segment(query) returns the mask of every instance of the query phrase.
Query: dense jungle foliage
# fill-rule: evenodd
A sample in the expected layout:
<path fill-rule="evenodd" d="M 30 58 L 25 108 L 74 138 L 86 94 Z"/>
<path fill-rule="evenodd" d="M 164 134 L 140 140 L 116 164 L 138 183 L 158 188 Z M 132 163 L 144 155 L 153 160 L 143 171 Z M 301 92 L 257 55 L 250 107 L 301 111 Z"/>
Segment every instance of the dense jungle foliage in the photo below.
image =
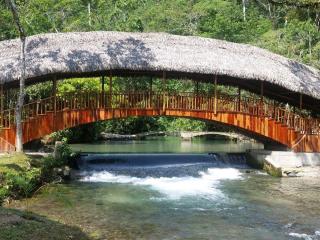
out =
<path fill-rule="evenodd" d="M 16 0 L 19 9 L 24 27 L 28 35 L 51 32 L 88 31 L 108 30 L 117 31 L 157 32 L 165 32 L 182 35 L 195 35 L 255 45 L 296 60 L 320 68 L 320 2 L 316 0 L 71 0 Z M 200 130 L 209 129 L 213 126 L 200 122 L 192 122 L 186 119 L 140 118 L 132 118 L 127 120 L 99 123 L 66 131 L 60 135 L 67 136 L 76 141 L 81 136 L 86 136 L 88 140 L 96 138 L 96 131 L 116 131 L 122 133 L 134 133 L 138 131 L 163 130 Z M 0 40 L 15 38 L 18 34 L 10 12 L 6 5 L 4 0 L 0 0 Z M 59 82 L 59 93 L 71 91 L 100 88 L 100 78 L 76 79 Z M 150 78 L 133 79 L 127 78 L 115 78 L 114 91 L 123 91 L 145 89 L 150 83 Z M 29 100 L 50 95 L 51 83 L 44 83 L 27 88 Z M 195 91 L 195 84 L 191 81 L 176 81 L 170 80 L 167 87 L 172 91 Z M 161 80 L 153 79 L 153 91 L 161 90 Z M 210 93 L 212 86 L 201 83 L 199 91 Z M 234 91 L 234 89 L 221 87 L 218 91 Z"/>

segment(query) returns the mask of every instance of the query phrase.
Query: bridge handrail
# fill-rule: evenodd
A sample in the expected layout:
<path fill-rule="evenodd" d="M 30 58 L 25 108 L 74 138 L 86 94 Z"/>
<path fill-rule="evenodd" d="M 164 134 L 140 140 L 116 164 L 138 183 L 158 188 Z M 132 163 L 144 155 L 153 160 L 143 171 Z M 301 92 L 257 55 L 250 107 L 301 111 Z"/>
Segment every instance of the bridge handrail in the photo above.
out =
<path fill-rule="evenodd" d="M 0 138 L 0 153 L 13 153 L 15 150 L 15 146 L 10 143 L 1 137 Z"/>
<path fill-rule="evenodd" d="M 274 120 L 279 123 L 286 125 L 301 133 L 320 134 L 320 120 L 302 116 L 287 109 L 261 100 L 248 97 L 241 97 L 240 99 L 236 96 L 231 95 L 219 94 L 216 100 L 214 96 L 198 95 L 194 93 L 187 92 L 176 95 L 172 93 L 157 93 L 145 92 L 123 93 L 115 93 L 111 95 L 107 92 L 87 91 L 82 92 L 71 92 L 38 100 L 25 104 L 23 108 L 22 119 L 25 121 L 50 112 L 60 112 L 68 109 L 71 110 L 105 108 L 135 108 L 158 109 L 162 110 L 169 109 L 181 110 L 185 109 L 197 111 L 222 112 L 239 112 L 256 116 L 267 117 Z M 14 109 L 7 109 L 0 113 L 0 126 L 6 128 L 10 128 L 15 121 Z"/>

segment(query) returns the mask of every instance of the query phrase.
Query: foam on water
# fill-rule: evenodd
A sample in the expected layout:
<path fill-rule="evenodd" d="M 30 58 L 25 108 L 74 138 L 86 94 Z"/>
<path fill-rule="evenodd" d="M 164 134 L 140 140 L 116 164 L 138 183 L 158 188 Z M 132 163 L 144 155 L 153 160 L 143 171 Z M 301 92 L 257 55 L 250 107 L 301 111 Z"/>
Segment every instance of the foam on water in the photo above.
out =
<path fill-rule="evenodd" d="M 120 175 L 116 175 L 107 171 L 92 172 L 83 177 L 80 181 L 87 182 L 102 182 L 117 183 L 139 185 L 143 186 L 147 186 L 165 195 L 171 199 L 179 199 L 185 196 L 198 196 L 210 198 L 215 198 L 223 196 L 220 190 L 217 188 L 221 180 L 230 180 L 241 179 L 241 174 L 238 169 L 230 168 L 210 168 L 206 171 L 199 172 L 199 177 L 193 177 L 189 176 L 183 177 L 161 177 L 157 178 L 153 177 L 139 178 L 130 176 Z"/>
<path fill-rule="evenodd" d="M 320 236 L 316 233 L 318 232 L 316 230 L 315 235 L 310 235 L 303 233 L 295 233 L 293 232 L 289 233 L 289 236 L 299 239 L 310 240 L 314 240 L 319 238 L 316 236 Z"/>

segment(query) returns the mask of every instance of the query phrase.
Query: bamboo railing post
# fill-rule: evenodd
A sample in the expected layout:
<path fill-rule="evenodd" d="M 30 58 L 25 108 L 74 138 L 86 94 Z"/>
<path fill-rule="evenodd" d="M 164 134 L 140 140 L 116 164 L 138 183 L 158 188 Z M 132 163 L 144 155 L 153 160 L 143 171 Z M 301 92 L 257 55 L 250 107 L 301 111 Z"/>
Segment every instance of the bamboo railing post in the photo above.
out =
<path fill-rule="evenodd" d="M 199 81 L 196 81 L 196 96 L 200 95 L 199 94 Z"/>
<path fill-rule="evenodd" d="M 54 115 L 56 115 L 57 109 L 57 100 L 56 96 L 57 90 L 57 80 L 55 75 L 52 83 L 52 89 L 53 101 Z"/>
<path fill-rule="evenodd" d="M 109 81 L 109 96 L 110 94 L 109 99 L 109 103 L 108 105 L 111 109 L 112 107 L 112 73 L 110 70 Z"/>
<path fill-rule="evenodd" d="M 4 108 L 4 88 L 2 83 L 0 86 L 0 108 L 1 114 L 3 112 Z"/>
<path fill-rule="evenodd" d="M 2 83 L 0 86 L 0 128 L 3 127 L 4 123 L 4 88 Z"/>
<path fill-rule="evenodd" d="M 101 95 L 102 93 L 101 100 L 101 104 L 104 109 L 105 107 L 105 76 L 103 75 L 101 79 L 101 85 L 102 83 L 101 88 Z"/>
<path fill-rule="evenodd" d="M 11 128 L 11 110 L 9 110 L 8 113 L 8 128 Z"/>
<path fill-rule="evenodd" d="M 217 114 L 217 75 L 215 75 L 214 84 L 214 114 Z"/>
<path fill-rule="evenodd" d="M 241 89 L 242 88 L 238 87 L 238 108 L 237 106 L 238 110 L 237 108 L 238 112 L 241 112 Z"/>
<path fill-rule="evenodd" d="M 166 73 L 167 72 L 163 71 L 163 79 L 162 77 L 163 83 L 163 104 L 162 109 L 164 113 L 166 109 L 166 100 L 167 90 L 166 77 Z"/>
<path fill-rule="evenodd" d="M 149 101 L 148 106 L 149 104 L 148 108 L 152 108 L 152 99 L 153 85 L 153 79 L 151 76 L 150 81 L 149 96 Z"/>
<path fill-rule="evenodd" d="M 260 93 L 261 93 L 260 100 L 260 110 L 258 114 L 261 115 L 265 115 L 263 114 L 264 104 L 264 84 L 265 83 L 261 82 L 261 86 Z"/>
<path fill-rule="evenodd" d="M 41 107 L 40 104 L 40 99 L 39 97 L 36 103 L 35 110 L 33 114 L 35 116 L 39 115 L 39 108 L 40 110 L 40 115 L 42 113 L 42 109 L 39 107 Z"/>

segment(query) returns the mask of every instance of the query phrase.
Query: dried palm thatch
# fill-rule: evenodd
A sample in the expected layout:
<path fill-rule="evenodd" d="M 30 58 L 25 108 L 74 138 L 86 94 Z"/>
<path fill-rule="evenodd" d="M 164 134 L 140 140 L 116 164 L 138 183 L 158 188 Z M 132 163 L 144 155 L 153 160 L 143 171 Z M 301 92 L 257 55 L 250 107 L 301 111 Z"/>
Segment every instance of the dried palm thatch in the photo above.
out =
<path fill-rule="evenodd" d="M 164 71 L 170 75 L 180 75 L 185 77 L 204 78 L 213 80 L 213 75 L 218 75 L 221 79 L 233 84 L 246 86 L 250 89 L 250 84 L 257 84 L 256 92 L 261 80 L 269 86 L 270 95 L 275 92 L 273 86 L 294 94 L 301 93 L 313 100 L 317 102 L 320 98 L 320 71 L 316 69 L 256 47 L 200 37 L 180 36 L 161 33 L 96 32 L 75 32 L 69 33 L 43 34 L 32 36 L 27 38 L 26 52 L 27 56 L 26 60 L 27 64 L 26 74 L 27 82 L 48 80 L 54 75 L 62 78 L 76 76 L 85 76 L 105 73 L 111 70 L 118 75 L 133 72 L 142 72 L 152 74 L 160 73 Z M 17 82 L 20 76 L 19 59 L 20 41 L 16 40 L 0 41 L 0 82 L 7 84 Z M 293 95 L 291 101 L 299 95 Z"/>

